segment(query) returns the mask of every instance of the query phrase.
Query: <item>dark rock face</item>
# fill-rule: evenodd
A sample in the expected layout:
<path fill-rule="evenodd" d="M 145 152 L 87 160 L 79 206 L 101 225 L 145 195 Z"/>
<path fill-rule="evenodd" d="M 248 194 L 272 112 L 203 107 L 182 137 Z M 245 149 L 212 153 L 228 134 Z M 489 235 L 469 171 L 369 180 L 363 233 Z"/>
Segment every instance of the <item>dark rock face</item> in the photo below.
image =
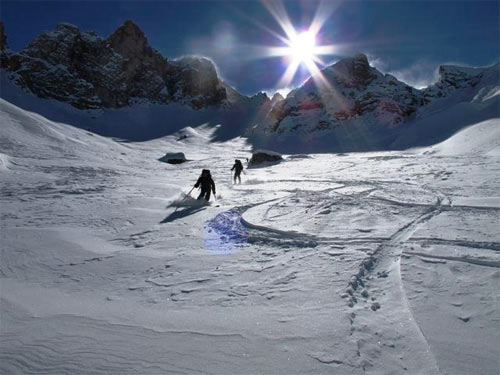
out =
<path fill-rule="evenodd" d="M 113 50 L 125 58 L 132 59 L 136 59 L 142 56 L 152 56 L 153 52 L 142 30 L 130 20 L 128 20 L 111 35 L 108 39 L 109 44 Z"/>
<path fill-rule="evenodd" d="M 252 156 L 249 162 L 249 167 L 254 167 L 260 164 L 265 163 L 275 163 L 279 162 L 283 160 L 282 156 L 278 153 L 270 151 L 262 150 L 258 150 L 254 152 L 253 152 Z"/>
<path fill-rule="evenodd" d="M 341 60 L 333 67 L 336 74 L 336 81 L 348 87 L 358 87 L 367 86 L 372 81 L 377 78 L 369 64 L 367 56 L 363 54 L 359 54 L 353 57 Z"/>
<path fill-rule="evenodd" d="M 226 99 L 226 90 L 221 84 L 214 66 L 211 61 L 204 57 L 188 56 L 171 62 L 166 80 L 166 84 L 173 99 L 181 102 L 183 98 L 188 97 L 192 98 L 192 105 L 196 108 L 217 104 Z"/>
<path fill-rule="evenodd" d="M 1 67 L 9 71 L 15 83 L 39 96 L 67 102 L 78 108 L 86 109 L 97 108 L 116 108 L 129 105 L 138 100 L 145 100 L 155 103 L 179 102 L 198 108 L 210 105 L 219 105 L 226 97 L 226 92 L 210 60 L 196 57 L 184 58 L 174 62 L 169 62 L 157 51 L 150 47 L 146 37 L 139 27 L 131 21 L 127 21 L 105 40 L 92 32 L 81 32 L 76 26 L 68 24 L 60 24 L 52 31 L 43 33 L 32 42 L 20 53 L 2 52 L 0 59 Z"/>

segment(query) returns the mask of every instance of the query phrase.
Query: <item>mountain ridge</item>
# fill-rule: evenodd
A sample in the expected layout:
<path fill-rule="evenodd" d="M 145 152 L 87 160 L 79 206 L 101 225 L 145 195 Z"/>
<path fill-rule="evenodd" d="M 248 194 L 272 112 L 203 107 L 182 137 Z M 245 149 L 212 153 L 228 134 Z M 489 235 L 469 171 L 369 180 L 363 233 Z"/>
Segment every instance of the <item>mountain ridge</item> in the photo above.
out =
<path fill-rule="evenodd" d="M 74 25 L 63 23 L 56 26 L 55 30 L 43 33 L 19 53 L 9 50 L 2 23 L 0 27 L 1 52 L 0 58 L 3 87 L 1 96 L 15 104 L 57 120 L 75 125 L 103 135 L 132 140 L 145 140 L 171 134 L 183 127 L 206 123 L 220 126 L 217 141 L 244 135 L 258 148 L 267 147 L 283 152 L 304 151 L 348 151 L 411 147 L 413 142 L 425 144 L 423 137 L 430 134 L 432 140 L 439 141 L 468 124 L 465 119 L 476 122 L 499 117 L 500 63 L 484 68 L 470 68 L 445 64 L 440 67 L 438 81 L 423 89 L 417 89 L 371 66 L 365 54 L 344 58 L 321 69 L 322 82 L 311 77 L 284 97 L 275 94 L 272 98 L 262 92 L 249 97 L 240 93 L 221 79 L 212 60 L 199 56 L 185 56 L 169 60 L 152 48 L 142 30 L 131 21 L 127 21 L 105 39 L 90 31 L 81 31 Z M 443 121 L 453 121 L 453 124 L 439 124 L 426 119 L 443 112 L 451 112 L 442 116 Z M 28 94 L 47 99 L 43 104 L 20 94 L 15 87 L 21 88 Z M 462 113 L 457 119 L 453 112 Z M 68 104 L 75 110 L 65 109 Z"/>
<path fill-rule="evenodd" d="M 10 73 L 10 79 L 19 86 L 30 91 L 40 97 L 50 98 L 65 102 L 79 109 L 118 108 L 128 106 L 139 100 L 146 100 L 157 103 L 181 102 L 195 108 L 222 104 L 226 97 L 226 92 L 212 62 L 208 58 L 194 56 L 172 60 L 167 59 L 149 45 L 147 38 L 136 24 L 128 20 L 106 39 L 91 31 L 82 31 L 76 26 L 66 23 L 60 23 L 51 31 L 44 32 L 35 38 L 21 53 L 2 48 L 0 62 L 1 67 Z"/>
<path fill-rule="evenodd" d="M 383 125 L 389 128 L 399 127 L 419 116 L 428 105 L 440 99 L 454 96 L 458 92 L 469 92 L 461 101 L 472 101 L 474 96 L 483 86 L 498 86 L 500 67 L 498 63 L 490 67 L 482 68 L 467 68 L 449 65 L 442 65 L 439 70 L 440 77 L 437 82 L 423 89 L 418 89 L 410 86 L 389 74 L 385 74 L 370 66 L 366 55 L 359 54 L 341 60 L 324 68 L 321 72 L 321 80 L 312 76 L 284 100 L 274 106 L 258 130 L 262 132 L 284 134 L 290 134 L 295 132 L 306 133 L 331 130 L 335 128 L 355 121 L 373 125 Z"/>

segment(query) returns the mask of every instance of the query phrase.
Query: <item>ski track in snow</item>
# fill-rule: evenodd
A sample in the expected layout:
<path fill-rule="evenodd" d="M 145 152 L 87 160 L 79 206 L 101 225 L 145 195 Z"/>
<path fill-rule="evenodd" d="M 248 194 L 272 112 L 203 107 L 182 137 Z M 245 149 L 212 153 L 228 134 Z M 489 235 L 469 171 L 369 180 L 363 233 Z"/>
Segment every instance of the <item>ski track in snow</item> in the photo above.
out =
<path fill-rule="evenodd" d="M 43 121 L 2 103 L 4 112 L 25 126 L 20 130 L 10 121 L 2 129 L 3 161 L 0 196 L 2 237 L 0 371 L 4 373 L 47 374 L 57 373 L 238 374 L 489 374 L 500 368 L 498 362 L 498 301 L 494 296 L 500 285 L 500 239 L 498 232 L 500 205 L 494 202 L 500 188 L 498 157 L 473 154 L 465 157 L 421 151 L 334 155 L 323 154 L 302 158 L 290 158 L 272 167 L 246 170 L 241 186 L 232 184 L 229 170 L 235 157 L 244 158 L 250 150 L 241 138 L 225 143 L 208 143 L 211 129 L 200 127 L 182 142 L 173 137 L 142 143 L 120 143 L 62 125 Z M 205 167 L 211 168 L 217 187 L 217 197 L 208 205 L 182 198 Z M 166 152 L 184 152 L 191 161 L 174 166 L 156 161 Z M 37 133 L 25 130 L 36 125 Z"/>

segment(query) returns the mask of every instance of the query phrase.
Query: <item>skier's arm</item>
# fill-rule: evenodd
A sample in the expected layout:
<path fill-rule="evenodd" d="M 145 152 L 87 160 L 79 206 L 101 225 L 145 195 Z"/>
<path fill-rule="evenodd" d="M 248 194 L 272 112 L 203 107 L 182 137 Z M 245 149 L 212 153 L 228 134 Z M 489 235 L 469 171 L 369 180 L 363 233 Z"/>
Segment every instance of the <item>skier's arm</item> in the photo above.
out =
<path fill-rule="evenodd" d="M 215 183 L 214 184 L 213 180 L 211 180 L 212 190 L 214 195 L 216 194 Z"/>
<path fill-rule="evenodd" d="M 198 188 L 201 182 L 201 176 L 197 181 L 195 185 L 193 186 L 196 188 Z"/>
<path fill-rule="evenodd" d="M 233 171 L 235 169 L 236 165 L 233 165 L 233 168 L 232 166 L 231 171 Z"/>

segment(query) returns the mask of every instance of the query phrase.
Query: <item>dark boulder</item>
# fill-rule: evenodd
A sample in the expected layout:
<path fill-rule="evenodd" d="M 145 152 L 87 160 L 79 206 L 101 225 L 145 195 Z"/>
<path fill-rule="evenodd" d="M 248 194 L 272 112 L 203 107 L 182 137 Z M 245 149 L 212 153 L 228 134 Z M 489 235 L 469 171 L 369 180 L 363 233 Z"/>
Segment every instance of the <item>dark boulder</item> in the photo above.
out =
<path fill-rule="evenodd" d="M 277 163 L 283 160 L 283 159 L 282 155 L 276 152 L 265 150 L 258 150 L 254 151 L 251 158 L 249 162 L 249 167 L 254 167 L 259 165 L 273 163 Z"/>

